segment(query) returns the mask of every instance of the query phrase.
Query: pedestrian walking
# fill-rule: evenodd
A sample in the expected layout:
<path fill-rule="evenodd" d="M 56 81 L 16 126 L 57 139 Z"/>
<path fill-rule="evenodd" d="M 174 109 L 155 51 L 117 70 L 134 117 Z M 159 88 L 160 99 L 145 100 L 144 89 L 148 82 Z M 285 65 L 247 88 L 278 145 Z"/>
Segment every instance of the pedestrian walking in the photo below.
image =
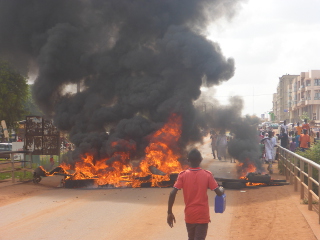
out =
<path fill-rule="evenodd" d="M 288 126 L 286 124 L 286 119 L 285 121 L 284 119 L 283 124 L 280 125 L 280 131 L 281 133 L 284 128 L 284 131 L 287 135 L 288 133 Z"/>
<path fill-rule="evenodd" d="M 52 155 L 51 154 L 49 161 L 50 159 L 50 163 L 52 169 L 54 165 L 54 159 Z"/>
<path fill-rule="evenodd" d="M 293 137 L 291 132 L 289 130 L 288 139 L 289 145 L 292 141 Z"/>
<path fill-rule="evenodd" d="M 273 151 L 273 162 L 275 162 L 277 150 L 277 138 L 274 133 L 273 131 L 272 133 L 272 141 L 274 146 Z"/>
<path fill-rule="evenodd" d="M 310 147 L 314 145 L 315 143 L 316 134 L 315 133 L 311 128 L 310 130 L 310 135 L 309 133 L 310 139 Z"/>
<path fill-rule="evenodd" d="M 302 127 L 301 127 L 299 122 L 297 122 L 297 126 L 295 128 L 298 135 L 300 136 L 302 132 Z"/>
<path fill-rule="evenodd" d="M 212 131 L 211 133 L 210 140 L 211 138 L 211 143 L 213 158 L 214 160 L 216 157 L 215 152 L 217 149 L 216 143 L 217 139 L 217 135 L 215 131 Z"/>
<path fill-rule="evenodd" d="M 267 137 L 262 140 L 261 141 L 262 144 L 264 144 L 265 150 L 265 159 L 268 165 L 268 168 L 267 168 L 270 174 L 274 173 L 273 172 L 272 164 L 274 159 L 274 152 L 273 154 L 275 144 L 272 138 L 272 133 L 271 130 L 268 134 L 268 137 Z"/>
<path fill-rule="evenodd" d="M 227 136 L 227 148 L 228 150 L 228 146 L 231 145 L 229 143 L 233 140 L 234 136 L 234 135 L 235 134 L 231 133 L 230 133 L 228 138 Z M 229 159 L 230 157 L 230 162 L 232 163 L 236 163 L 236 161 L 229 153 L 228 155 Z M 230 152 L 228 151 L 227 149 L 228 153 Z"/>
<path fill-rule="evenodd" d="M 190 168 L 179 173 L 178 177 L 173 189 L 170 194 L 168 202 L 168 209 L 167 222 L 171 229 L 176 221 L 172 209 L 178 190 L 183 189 L 183 193 L 185 205 L 185 221 L 189 240 L 204 240 L 207 234 L 208 224 L 210 222 L 209 205 L 207 191 L 207 189 L 213 190 L 218 196 L 222 196 L 224 192 L 223 188 L 219 187 L 211 172 L 200 168 L 200 164 L 202 160 L 201 153 L 196 149 L 192 149 L 188 155 L 188 160 L 190 164 Z"/>
<path fill-rule="evenodd" d="M 220 130 L 219 135 L 218 134 L 216 143 L 218 159 L 221 160 L 223 159 L 226 160 L 226 155 L 227 147 L 228 143 L 226 134 L 225 130 Z"/>
<path fill-rule="evenodd" d="M 286 133 L 284 128 L 282 128 L 281 131 L 281 133 L 279 137 L 280 141 L 280 145 L 284 148 L 288 149 L 288 143 L 289 145 L 288 137 L 287 133 Z"/>
<path fill-rule="evenodd" d="M 296 131 L 295 136 L 295 140 L 296 148 L 299 148 L 300 146 L 300 135 L 298 131 Z M 302 131 L 302 128 L 301 129 Z"/>
<path fill-rule="evenodd" d="M 307 132 L 307 129 L 303 129 L 303 134 L 300 135 L 300 147 L 302 152 L 303 152 L 308 149 L 310 148 L 310 137 Z"/>
<path fill-rule="evenodd" d="M 304 124 L 302 126 L 302 130 L 306 129 L 308 134 L 310 134 L 310 126 L 307 120 L 308 119 L 304 119 Z"/>
<path fill-rule="evenodd" d="M 295 138 L 293 138 L 290 144 L 289 149 L 290 151 L 295 152 L 296 148 Z"/>

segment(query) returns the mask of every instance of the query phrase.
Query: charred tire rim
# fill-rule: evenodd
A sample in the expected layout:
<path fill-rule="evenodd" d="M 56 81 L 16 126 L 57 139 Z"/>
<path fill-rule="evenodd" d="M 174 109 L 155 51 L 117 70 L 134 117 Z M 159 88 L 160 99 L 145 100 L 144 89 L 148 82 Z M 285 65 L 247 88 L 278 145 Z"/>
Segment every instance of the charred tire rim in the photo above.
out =
<path fill-rule="evenodd" d="M 38 177 L 34 177 L 33 179 L 33 183 L 37 184 L 41 181 L 41 177 L 40 176 Z"/>

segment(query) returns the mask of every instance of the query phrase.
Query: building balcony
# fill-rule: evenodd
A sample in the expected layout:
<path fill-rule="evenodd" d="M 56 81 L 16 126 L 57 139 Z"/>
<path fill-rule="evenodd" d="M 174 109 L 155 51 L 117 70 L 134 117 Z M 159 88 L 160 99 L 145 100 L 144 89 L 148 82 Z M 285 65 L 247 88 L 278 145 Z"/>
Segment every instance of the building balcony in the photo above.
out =
<path fill-rule="evenodd" d="M 297 105 L 300 106 L 304 106 L 305 104 L 305 100 L 303 99 L 301 99 L 298 103 Z"/>
<path fill-rule="evenodd" d="M 311 97 L 306 97 L 305 100 L 305 105 L 308 105 L 313 104 L 313 100 L 311 100 Z"/>

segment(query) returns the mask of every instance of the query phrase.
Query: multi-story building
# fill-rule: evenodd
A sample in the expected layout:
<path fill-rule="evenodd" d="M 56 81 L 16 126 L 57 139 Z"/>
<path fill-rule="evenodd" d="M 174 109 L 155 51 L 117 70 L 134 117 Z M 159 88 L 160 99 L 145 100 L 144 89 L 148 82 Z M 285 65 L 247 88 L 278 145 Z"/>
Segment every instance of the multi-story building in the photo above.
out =
<path fill-rule="evenodd" d="M 287 120 L 288 124 L 290 121 L 290 110 L 292 106 L 291 104 L 292 98 L 292 85 L 293 79 L 294 79 L 300 75 L 291 75 L 287 74 L 279 78 L 279 84 L 278 84 L 276 96 L 273 96 L 273 111 L 275 115 L 277 121 L 282 121 Z"/>
<path fill-rule="evenodd" d="M 308 72 L 302 72 L 300 76 L 295 77 L 291 84 L 292 93 L 291 98 L 291 102 L 290 117 L 292 122 L 296 122 L 301 121 L 300 116 L 305 113 L 310 119 L 316 121 L 320 119 L 320 70 L 311 70 Z"/>
<path fill-rule="evenodd" d="M 275 119 L 273 120 L 277 120 L 278 112 L 278 106 L 277 102 L 278 104 L 277 97 L 277 93 L 274 93 L 273 96 L 273 114 Z"/>

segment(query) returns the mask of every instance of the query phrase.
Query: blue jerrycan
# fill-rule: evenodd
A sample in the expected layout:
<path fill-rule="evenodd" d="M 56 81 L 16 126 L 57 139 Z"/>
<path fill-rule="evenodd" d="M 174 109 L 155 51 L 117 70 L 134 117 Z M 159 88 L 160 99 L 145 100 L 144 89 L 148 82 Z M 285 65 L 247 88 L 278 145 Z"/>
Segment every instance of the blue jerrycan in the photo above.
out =
<path fill-rule="evenodd" d="M 226 205 L 226 195 L 224 194 L 220 196 L 216 195 L 215 199 L 215 203 L 214 207 L 215 209 L 215 213 L 223 213 L 225 211 Z"/>

